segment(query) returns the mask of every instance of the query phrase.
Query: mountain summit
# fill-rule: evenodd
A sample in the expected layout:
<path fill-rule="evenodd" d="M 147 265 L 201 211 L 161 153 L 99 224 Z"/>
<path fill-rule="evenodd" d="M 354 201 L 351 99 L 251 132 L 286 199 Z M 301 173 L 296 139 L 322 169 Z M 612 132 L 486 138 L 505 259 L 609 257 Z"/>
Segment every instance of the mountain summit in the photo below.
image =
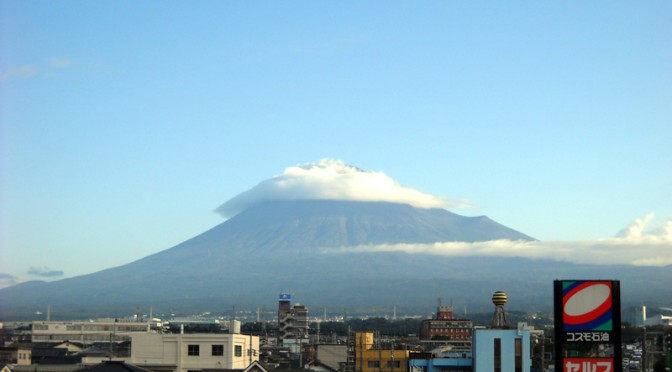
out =
<path fill-rule="evenodd" d="M 452 201 L 424 193 L 414 189 L 402 186 L 384 173 L 378 172 L 365 171 L 357 167 L 349 165 L 342 161 L 331 159 L 324 159 L 317 162 L 289 167 L 280 175 L 271 178 L 260 183 L 251 189 L 236 196 L 220 206 L 216 211 L 227 218 L 231 217 L 250 207 L 262 202 L 284 200 L 328 200 L 351 201 L 386 202 L 407 204 L 420 208 L 446 208 L 465 205 L 465 203 Z"/>

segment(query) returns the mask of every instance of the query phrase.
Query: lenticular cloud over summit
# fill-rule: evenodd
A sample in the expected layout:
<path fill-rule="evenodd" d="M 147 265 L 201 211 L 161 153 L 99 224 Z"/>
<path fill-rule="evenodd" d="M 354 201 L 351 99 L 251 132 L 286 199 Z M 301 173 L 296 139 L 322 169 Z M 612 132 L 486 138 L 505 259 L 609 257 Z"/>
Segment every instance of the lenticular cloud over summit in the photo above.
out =
<path fill-rule="evenodd" d="M 267 201 L 280 200 L 340 200 L 389 202 L 409 204 L 421 208 L 447 208 L 465 205 L 430 195 L 411 188 L 404 187 L 382 172 L 369 172 L 347 164 L 340 160 L 324 159 L 317 162 L 288 167 L 282 174 L 263 181 L 251 189 L 236 196 L 218 207 L 216 211 L 225 217 L 229 218 L 256 204 Z"/>

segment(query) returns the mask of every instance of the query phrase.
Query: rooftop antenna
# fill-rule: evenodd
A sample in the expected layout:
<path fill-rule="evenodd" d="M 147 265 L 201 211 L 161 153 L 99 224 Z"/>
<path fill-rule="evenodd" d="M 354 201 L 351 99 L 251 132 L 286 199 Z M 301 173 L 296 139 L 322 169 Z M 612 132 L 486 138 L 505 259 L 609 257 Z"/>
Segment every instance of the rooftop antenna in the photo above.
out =
<path fill-rule="evenodd" d="M 52 306 L 48 305 L 47 310 L 47 316 L 46 320 L 48 321 L 52 320 L 50 319 L 51 315 L 51 307 Z"/>
<path fill-rule="evenodd" d="M 261 319 L 262 333 L 264 336 L 263 340 L 266 340 L 268 335 L 267 333 L 266 324 L 266 318 L 265 314 L 267 310 L 266 309 L 265 304 L 263 307 L 262 305 L 261 315 Z"/>

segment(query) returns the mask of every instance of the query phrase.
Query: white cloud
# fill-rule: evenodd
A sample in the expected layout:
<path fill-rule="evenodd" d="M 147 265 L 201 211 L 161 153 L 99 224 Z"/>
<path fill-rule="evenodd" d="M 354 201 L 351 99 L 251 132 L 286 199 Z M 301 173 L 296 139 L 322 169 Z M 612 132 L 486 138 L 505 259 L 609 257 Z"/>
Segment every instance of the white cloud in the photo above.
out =
<path fill-rule="evenodd" d="M 28 64 L 12 68 L 6 71 L 0 71 L 0 82 L 6 82 L 17 79 L 28 78 L 39 76 L 53 76 L 56 71 L 71 68 L 74 64 L 72 60 L 64 58 L 54 58 L 45 63 L 38 64 Z"/>
<path fill-rule="evenodd" d="M 324 159 L 314 163 L 289 167 L 280 175 L 264 181 L 251 189 L 236 196 L 220 206 L 216 211 L 228 218 L 260 202 L 275 200 L 306 200 L 310 199 L 329 200 L 373 201 L 403 203 L 422 208 L 444 208 L 466 206 L 466 203 L 451 201 L 430 195 L 411 188 L 404 187 L 382 172 L 367 172 L 356 167 L 347 165 L 343 161 L 331 159 Z"/>
<path fill-rule="evenodd" d="M 620 232 L 618 237 L 588 241 L 521 241 L 499 240 L 472 243 L 464 242 L 439 242 L 431 244 L 398 244 L 362 246 L 323 250 L 327 253 L 354 252 L 403 252 L 411 254 L 430 254 L 446 256 L 475 256 L 520 257 L 536 259 L 549 259 L 580 264 L 622 264 L 640 266 L 661 266 L 672 265 L 672 219 L 667 221 L 662 227 L 647 232 L 646 228 L 654 216 L 650 214 L 644 218 L 635 220 L 632 225 Z"/>
<path fill-rule="evenodd" d="M 647 225 L 650 223 L 654 216 L 653 213 L 649 213 L 643 218 L 638 218 L 628 227 L 621 230 L 618 234 L 619 237 L 627 239 L 636 239 L 641 238 Z"/>
<path fill-rule="evenodd" d="M 67 68 L 72 67 L 73 63 L 70 59 L 60 58 L 54 58 L 49 63 L 51 67 L 59 69 Z"/>
<path fill-rule="evenodd" d="M 652 213 L 634 221 L 631 225 L 623 229 L 614 238 L 580 241 L 520 241 L 498 240 L 472 243 L 464 242 L 438 242 L 431 244 L 394 244 L 348 247 L 324 250 L 327 252 L 387 252 L 391 251 L 453 256 L 496 256 L 554 260 L 588 264 L 624 264 L 644 266 L 657 266 L 672 265 L 672 218 L 658 228 L 649 230 L 649 226 L 654 217 Z M 216 211 L 229 218 L 258 203 L 274 200 L 306 200 L 311 199 L 330 200 L 379 201 L 409 204 L 421 208 L 438 208 L 465 207 L 467 203 L 451 201 L 427 194 L 411 188 L 404 187 L 384 173 L 365 171 L 339 160 L 324 159 L 317 162 L 289 167 L 280 175 L 264 181 L 251 189 L 236 196 L 220 206 Z"/>
<path fill-rule="evenodd" d="M 39 69 L 33 65 L 24 65 L 9 70 L 5 72 L 0 73 L 0 82 L 8 81 L 17 78 L 23 78 L 33 76 L 37 74 Z"/>

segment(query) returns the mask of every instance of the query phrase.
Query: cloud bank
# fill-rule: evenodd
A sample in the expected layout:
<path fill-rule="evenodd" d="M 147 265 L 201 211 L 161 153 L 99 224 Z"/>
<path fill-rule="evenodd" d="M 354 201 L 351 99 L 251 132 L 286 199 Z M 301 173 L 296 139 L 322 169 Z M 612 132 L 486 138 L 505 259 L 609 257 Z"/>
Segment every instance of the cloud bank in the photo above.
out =
<path fill-rule="evenodd" d="M 330 200 L 369 201 L 402 203 L 421 208 L 445 208 L 466 206 L 465 202 L 456 202 L 430 195 L 411 188 L 404 187 L 382 172 L 370 172 L 345 164 L 342 160 L 324 159 L 317 162 L 289 167 L 282 174 L 261 182 L 251 189 L 236 196 L 219 207 L 215 210 L 227 219 L 258 203 L 275 200 L 306 200 L 311 199 Z"/>
<path fill-rule="evenodd" d="M 595 264 L 610 265 L 619 264 L 641 266 L 661 266 L 672 265 L 672 219 L 666 221 L 664 225 L 649 232 L 646 228 L 653 217 L 652 213 L 643 218 L 637 219 L 628 227 L 622 230 L 616 237 L 604 239 L 581 241 L 521 241 L 499 240 L 472 243 L 466 242 L 439 242 L 431 244 L 406 244 L 372 245 L 323 250 L 325 253 L 396 252 L 404 252 L 410 254 L 429 254 L 447 256 L 519 257 L 534 259 L 548 259 L 579 264 Z"/>
<path fill-rule="evenodd" d="M 5 273 L 0 273 L 0 288 L 3 288 L 18 284 L 18 282 L 17 278 L 12 275 Z"/>
<path fill-rule="evenodd" d="M 46 278 L 51 278 L 60 277 L 64 275 L 64 272 L 61 270 L 52 270 L 47 267 L 38 268 L 32 267 L 31 266 L 27 273 L 30 275 L 35 276 Z"/>

